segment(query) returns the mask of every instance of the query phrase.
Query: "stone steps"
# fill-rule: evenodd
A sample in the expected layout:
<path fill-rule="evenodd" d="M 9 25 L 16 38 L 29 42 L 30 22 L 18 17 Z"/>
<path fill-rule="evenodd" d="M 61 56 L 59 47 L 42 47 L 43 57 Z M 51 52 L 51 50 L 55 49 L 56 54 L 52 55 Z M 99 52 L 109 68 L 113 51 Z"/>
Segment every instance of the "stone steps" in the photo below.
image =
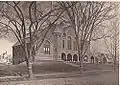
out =
<path fill-rule="evenodd" d="M 52 57 L 48 57 L 44 56 L 46 57 L 37 57 L 36 56 L 35 61 L 42 60 L 53 60 L 53 58 Z"/>

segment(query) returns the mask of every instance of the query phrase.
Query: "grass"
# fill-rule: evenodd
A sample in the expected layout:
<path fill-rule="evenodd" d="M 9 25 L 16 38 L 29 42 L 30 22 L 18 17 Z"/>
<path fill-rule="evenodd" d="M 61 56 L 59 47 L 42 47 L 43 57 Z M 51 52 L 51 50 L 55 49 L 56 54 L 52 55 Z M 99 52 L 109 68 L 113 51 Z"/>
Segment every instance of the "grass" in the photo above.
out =
<path fill-rule="evenodd" d="M 117 83 L 113 83 L 109 84 L 105 83 L 99 83 L 101 82 L 97 83 L 90 83 L 86 82 L 88 83 L 81 83 L 79 84 L 71 83 L 59 84 L 51 84 L 54 85 L 119 85 Z"/>
<path fill-rule="evenodd" d="M 77 67 L 74 67 L 64 63 L 61 61 L 37 61 L 37 63 L 34 63 L 33 66 L 33 73 L 36 74 L 51 73 L 66 72 L 70 72 L 77 71 L 81 70 Z M 0 76 L 11 76 L 15 75 L 23 73 L 22 74 L 22 75 L 27 74 L 27 67 L 25 63 L 21 63 L 23 64 L 15 65 L 11 65 L 0 67 Z M 94 70 L 110 69 L 112 69 L 112 67 L 110 66 L 106 66 L 102 65 L 104 66 L 92 64 L 87 64 L 84 69 L 85 71 Z M 80 64 L 77 62 L 72 62 L 72 63 L 76 64 Z"/>
<path fill-rule="evenodd" d="M 98 83 L 83 83 L 79 84 L 70 83 L 66 84 L 62 84 L 65 85 L 119 85 L 115 83 L 111 84 Z M 54 85 L 62 85 L 60 84 L 51 84 Z"/>
<path fill-rule="evenodd" d="M 20 82 L 22 83 L 19 82 L 13 85 L 16 85 L 120 85 L 116 82 L 109 83 L 108 81 L 108 83 L 100 82 L 84 82 L 74 83 L 70 82 L 72 83 L 66 82 L 61 83 L 57 84 L 59 83 L 55 83 L 49 84 L 51 83 L 45 82 L 40 84 L 40 81 L 39 83 L 37 82 L 33 82 L 35 81 L 31 82 Z M 8 83 L 10 82 L 5 82 L 1 85 L 11 85 L 13 84 Z"/>
<path fill-rule="evenodd" d="M 65 77 L 55 78 L 49 78 L 51 79 L 47 78 L 40 79 L 30 80 L 23 80 L 25 81 L 21 80 L 11 81 L 7 81 L 5 82 L 9 84 L 3 84 L 6 85 L 20 85 L 18 84 L 23 85 L 119 85 L 118 83 L 119 79 L 118 72 L 108 72 L 106 73 L 101 73 L 97 75 L 92 75 L 94 74 L 90 75 L 80 76 L 77 77 L 74 75 L 79 75 L 77 74 L 73 74 L 75 77 L 69 77 L 63 78 Z M 2 83 L 1 81 L 0 85 Z M 66 76 L 65 74 L 64 76 Z M 69 76 L 68 74 L 67 76 Z"/>
<path fill-rule="evenodd" d="M 54 61 L 39 61 L 39 63 L 34 63 L 33 66 L 33 73 L 36 74 L 50 73 L 54 73 L 57 72 L 55 73 L 60 72 L 66 72 L 79 71 L 79 68 L 68 65 L 63 63 L 64 62 Z M 1 69 L 0 72 L 0 76 L 7 76 L 10 75 L 8 76 L 12 75 L 10 76 L 17 74 L 15 73 L 20 73 L 24 74 L 22 75 L 27 74 L 27 67 L 25 63 L 22 64 L 9 66 L 5 66 L 1 68 L 0 69 Z"/>
<path fill-rule="evenodd" d="M 113 82 L 115 83 L 107 83 L 97 82 L 99 83 L 95 82 L 91 82 L 93 83 L 87 82 L 83 83 L 85 82 L 81 83 L 77 84 L 79 83 L 75 84 L 77 83 L 70 83 L 58 84 L 43 84 L 46 85 L 118 85 L 120 84 Z M 38 84 L 33 83 L 35 84 L 26 83 L 24 84 L 25 83 L 18 83 L 14 85 L 40 85 Z M 4 85 L 11 85 L 8 83 L 3 83 L 5 84 L 1 84 Z"/>
<path fill-rule="evenodd" d="M 104 69 L 111 70 L 113 68 L 112 64 L 87 64 L 83 67 L 86 67 L 83 69 L 88 70 L 106 70 Z M 79 62 L 70 62 L 77 65 L 79 65 Z"/>

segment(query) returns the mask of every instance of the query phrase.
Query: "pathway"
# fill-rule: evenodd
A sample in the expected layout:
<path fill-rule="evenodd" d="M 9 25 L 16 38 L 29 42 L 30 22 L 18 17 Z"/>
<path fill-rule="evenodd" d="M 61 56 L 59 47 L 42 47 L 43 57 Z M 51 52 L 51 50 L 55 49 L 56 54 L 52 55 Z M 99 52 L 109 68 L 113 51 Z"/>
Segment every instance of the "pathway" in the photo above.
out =
<path fill-rule="evenodd" d="M 63 61 L 63 63 L 70 65 L 74 67 L 79 67 L 79 65 L 68 62 L 67 61 Z"/>

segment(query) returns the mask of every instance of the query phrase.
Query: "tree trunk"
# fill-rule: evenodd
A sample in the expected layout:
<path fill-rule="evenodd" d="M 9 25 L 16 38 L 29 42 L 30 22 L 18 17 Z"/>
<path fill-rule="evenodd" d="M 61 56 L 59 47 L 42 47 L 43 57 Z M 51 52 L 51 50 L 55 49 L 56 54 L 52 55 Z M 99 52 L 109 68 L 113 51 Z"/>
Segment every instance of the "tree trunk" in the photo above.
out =
<path fill-rule="evenodd" d="M 116 56 L 114 56 L 114 61 L 113 66 L 113 70 L 116 71 Z"/>
<path fill-rule="evenodd" d="M 32 54 L 32 50 L 30 48 L 28 52 L 28 50 L 27 47 L 28 49 L 27 44 L 25 44 L 25 51 L 26 57 L 26 61 L 28 72 L 28 76 L 31 80 L 32 79 L 34 78 L 33 73 L 33 69 L 32 71 L 33 67 Z"/>
<path fill-rule="evenodd" d="M 28 63 L 28 74 L 30 79 L 33 79 L 34 78 L 33 73 L 33 62 L 32 55 L 32 51 L 31 48 L 29 52 Z"/>
<path fill-rule="evenodd" d="M 77 48 L 78 52 L 79 60 L 80 64 L 79 62 L 80 66 L 80 73 L 82 73 L 82 59 L 81 54 L 82 56 L 81 52 L 82 53 L 79 41 L 80 41 L 78 36 L 76 36 L 77 47 L 79 48 Z"/>
<path fill-rule="evenodd" d="M 27 68 L 28 66 L 28 76 L 31 80 L 32 79 L 34 78 L 33 72 L 32 68 L 33 70 L 33 63 L 29 60 L 28 64 Z"/>
<path fill-rule="evenodd" d="M 81 54 L 79 52 L 79 56 L 80 66 L 80 73 L 82 73 L 82 61 Z"/>
<path fill-rule="evenodd" d="M 79 48 L 78 51 L 79 58 L 80 64 L 80 73 L 82 73 L 82 55 L 81 57 L 82 53 L 82 50 L 81 52 L 80 47 L 77 48 Z"/>
<path fill-rule="evenodd" d="M 114 54 L 113 58 L 114 56 L 114 67 L 113 65 L 114 71 L 116 71 L 116 61 L 117 51 L 116 47 L 117 49 L 116 42 L 115 40 L 115 45 Z"/>

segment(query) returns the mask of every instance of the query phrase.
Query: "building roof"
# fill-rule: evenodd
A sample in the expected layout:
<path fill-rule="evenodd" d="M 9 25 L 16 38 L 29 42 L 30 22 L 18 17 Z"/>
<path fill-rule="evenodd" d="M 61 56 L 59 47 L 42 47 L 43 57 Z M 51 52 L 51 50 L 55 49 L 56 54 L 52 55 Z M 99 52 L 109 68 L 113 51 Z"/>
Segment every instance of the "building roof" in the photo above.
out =
<path fill-rule="evenodd" d="M 30 42 L 29 34 L 27 34 L 27 38 L 25 39 L 27 44 L 28 43 Z M 45 30 L 41 33 L 39 35 L 39 33 L 36 35 L 43 36 L 44 35 L 47 30 L 48 29 Z M 20 45 L 19 41 L 18 41 L 12 46 L 16 46 Z M 48 30 L 50 31 L 47 33 L 47 35 L 50 35 L 50 33 L 48 33 L 53 31 Z M 50 29 L 53 30 L 55 29 Z M 43 30 L 43 29 L 42 28 L 42 30 Z"/>
<path fill-rule="evenodd" d="M 18 41 L 12 46 L 16 46 L 20 45 L 20 42 Z M 27 38 L 25 39 L 27 44 L 28 43 L 30 42 L 30 38 Z"/>

